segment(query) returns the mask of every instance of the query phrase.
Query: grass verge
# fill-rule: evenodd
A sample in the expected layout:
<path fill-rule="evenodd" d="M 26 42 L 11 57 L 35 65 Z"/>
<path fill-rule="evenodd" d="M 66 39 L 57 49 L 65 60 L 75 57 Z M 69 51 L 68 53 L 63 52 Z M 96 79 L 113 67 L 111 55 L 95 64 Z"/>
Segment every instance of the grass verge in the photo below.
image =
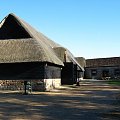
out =
<path fill-rule="evenodd" d="M 120 80 L 110 80 L 109 79 L 108 84 L 115 85 L 119 85 L 120 87 Z"/>

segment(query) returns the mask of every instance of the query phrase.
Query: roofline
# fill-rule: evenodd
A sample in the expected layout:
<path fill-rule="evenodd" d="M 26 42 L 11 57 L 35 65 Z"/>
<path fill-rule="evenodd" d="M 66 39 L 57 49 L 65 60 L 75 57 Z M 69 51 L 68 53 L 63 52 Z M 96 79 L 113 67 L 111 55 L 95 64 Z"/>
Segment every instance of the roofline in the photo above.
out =
<path fill-rule="evenodd" d="M 120 56 L 118 57 L 108 57 L 102 58 L 98 58 L 86 59 L 87 60 L 92 60 L 105 59 L 111 59 L 116 58 L 120 58 Z"/>

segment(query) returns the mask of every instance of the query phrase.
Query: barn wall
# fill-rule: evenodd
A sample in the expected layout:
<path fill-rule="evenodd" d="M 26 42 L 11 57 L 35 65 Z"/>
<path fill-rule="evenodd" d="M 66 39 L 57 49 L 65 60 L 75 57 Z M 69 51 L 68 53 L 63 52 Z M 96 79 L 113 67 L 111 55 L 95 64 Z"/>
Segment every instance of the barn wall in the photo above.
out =
<path fill-rule="evenodd" d="M 44 79 L 44 64 L 42 63 L 32 62 L 30 63 L 4 63 L 0 64 L 0 80 L 14 80 L 29 79 Z"/>
<path fill-rule="evenodd" d="M 40 85 L 40 83 L 44 78 L 44 63 L 33 62 L 27 63 L 27 62 L 25 63 L 1 63 L 0 66 L 0 89 L 3 90 L 20 90 L 24 89 L 24 82 L 25 80 L 29 81 L 27 82 L 32 81 L 33 85 L 33 89 L 36 89 L 37 89 L 39 85 L 40 88 L 38 89 L 43 89 L 42 81 Z M 38 86 L 35 88 L 35 87 L 37 84 Z"/>
<path fill-rule="evenodd" d="M 45 77 L 44 82 L 45 90 L 48 91 L 49 91 L 55 88 L 59 88 L 61 85 L 61 68 L 56 66 L 52 66 L 48 64 L 46 64 L 45 67 L 45 75 L 44 79 Z"/>
<path fill-rule="evenodd" d="M 47 64 L 45 64 L 44 68 L 45 66 L 44 71 L 45 71 L 44 76 L 45 79 L 58 79 L 59 78 L 60 80 L 61 76 L 61 68 L 59 67 Z"/>
<path fill-rule="evenodd" d="M 32 85 L 32 89 L 36 91 L 49 91 L 55 88 L 56 88 L 60 87 L 61 83 L 61 68 L 57 66 L 53 65 L 49 65 L 49 63 L 38 63 L 33 62 L 29 63 L 14 63 L 0 64 L 0 83 L 1 89 L 7 89 L 16 90 L 20 88 L 18 84 L 21 84 L 23 89 L 23 82 L 24 80 L 31 81 Z"/>

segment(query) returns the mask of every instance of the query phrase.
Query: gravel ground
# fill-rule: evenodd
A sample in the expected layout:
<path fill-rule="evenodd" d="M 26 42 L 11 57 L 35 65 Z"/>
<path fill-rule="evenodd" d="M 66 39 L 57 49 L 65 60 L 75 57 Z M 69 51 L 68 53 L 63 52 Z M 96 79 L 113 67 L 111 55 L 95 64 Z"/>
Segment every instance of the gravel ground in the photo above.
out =
<path fill-rule="evenodd" d="M 32 92 L 32 94 L 27 95 L 23 95 L 19 93 L 14 93 L 10 91 L 0 91 L 0 120 L 120 120 L 120 86 L 114 86 L 106 84 L 106 82 L 100 81 L 93 81 L 89 80 L 91 81 L 82 81 L 80 86 L 74 86 L 76 85 L 70 86 L 63 86 L 59 89 L 51 92 Z"/>

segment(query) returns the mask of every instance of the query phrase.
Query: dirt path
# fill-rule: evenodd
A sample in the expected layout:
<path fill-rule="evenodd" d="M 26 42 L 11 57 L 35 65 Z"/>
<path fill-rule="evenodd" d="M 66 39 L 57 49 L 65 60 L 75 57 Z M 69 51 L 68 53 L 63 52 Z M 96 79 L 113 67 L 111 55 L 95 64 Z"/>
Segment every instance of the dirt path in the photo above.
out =
<path fill-rule="evenodd" d="M 105 83 L 106 82 L 96 81 L 83 81 L 80 87 L 72 86 L 62 86 L 60 90 L 56 90 L 52 92 L 36 92 L 30 95 L 24 95 L 12 93 L 6 93 L 2 91 L 0 93 L 0 120 L 119 120 L 120 118 L 120 86 L 111 86 Z"/>

